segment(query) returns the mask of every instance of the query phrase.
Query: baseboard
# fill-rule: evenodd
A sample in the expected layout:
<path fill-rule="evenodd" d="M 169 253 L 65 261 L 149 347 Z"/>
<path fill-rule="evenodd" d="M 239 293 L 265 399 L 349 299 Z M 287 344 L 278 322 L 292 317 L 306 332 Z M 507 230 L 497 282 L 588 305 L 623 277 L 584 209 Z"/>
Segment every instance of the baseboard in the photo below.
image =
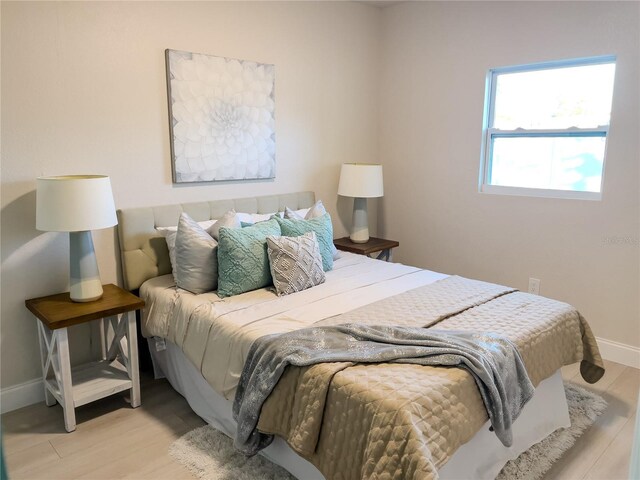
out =
<path fill-rule="evenodd" d="M 37 403 L 44 401 L 44 390 L 42 379 L 37 379 L 31 381 L 1 389 L 0 392 L 0 413 L 4 413 Z"/>
<path fill-rule="evenodd" d="M 602 357 L 605 359 L 628 366 L 640 369 L 640 348 L 610 340 L 597 337 L 596 338 Z"/>

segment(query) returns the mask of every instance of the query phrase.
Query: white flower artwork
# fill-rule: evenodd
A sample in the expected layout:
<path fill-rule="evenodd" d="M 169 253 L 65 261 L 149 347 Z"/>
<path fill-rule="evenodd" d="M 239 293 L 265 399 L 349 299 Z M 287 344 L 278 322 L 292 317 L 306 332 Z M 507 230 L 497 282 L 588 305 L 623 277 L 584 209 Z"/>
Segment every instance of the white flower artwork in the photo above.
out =
<path fill-rule="evenodd" d="M 274 100 L 275 66 L 271 65 L 222 57 L 171 50 L 166 50 L 167 71 L 173 176 L 174 183 L 203 182 L 275 178 L 275 104 Z"/>

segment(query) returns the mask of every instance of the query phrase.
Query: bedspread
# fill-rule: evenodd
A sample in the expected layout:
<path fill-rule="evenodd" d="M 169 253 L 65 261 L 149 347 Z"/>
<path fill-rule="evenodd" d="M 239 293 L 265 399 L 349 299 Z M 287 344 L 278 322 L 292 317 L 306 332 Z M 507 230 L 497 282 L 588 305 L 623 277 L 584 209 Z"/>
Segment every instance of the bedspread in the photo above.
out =
<path fill-rule="evenodd" d="M 371 326 L 355 324 L 345 324 L 336 326 L 315 327 L 277 335 L 262 337 L 254 342 L 243 371 L 233 407 L 233 416 L 237 423 L 235 447 L 246 454 L 252 455 L 271 444 L 274 436 L 261 433 L 256 428 L 262 407 L 287 366 L 308 366 L 314 364 L 343 361 L 362 363 L 380 363 L 387 362 L 463 368 L 471 373 L 479 390 L 496 436 L 507 448 L 513 444 L 511 426 L 535 391 L 516 347 L 508 338 L 497 334 L 485 333 L 444 331 L 419 327 L 385 326 Z"/>
<path fill-rule="evenodd" d="M 261 432 L 280 435 L 302 456 L 310 461 L 329 479 L 433 479 L 455 451 L 475 434 L 487 420 L 487 414 L 473 377 L 464 369 L 402 364 L 358 364 L 339 362 L 303 367 L 288 367 L 263 407 L 258 426 Z M 593 335 L 587 323 L 575 309 L 565 303 L 508 289 L 487 302 L 469 301 L 474 305 L 466 309 L 453 309 L 450 316 L 440 314 L 435 316 L 439 329 L 499 333 L 511 339 L 518 348 L 533 384 L 537 384 L 564 365 L 581 361 L 581 373 L 588 382 L 596 382 L 604 372 L 603 364 Z M 407 324 L 414 318 L 431 323 L 419 306 L 447 303 L 447 289 L 442 289 L 443 280 L 357 309 L 322 323 Z M 466 281 L 458 278 L 450 282 L 457 286 Z M 495 285 L 485 284 L 487 289 L 496 289 Z M 479 288 L 478 283 L 470 284 L 471 288 Z"/>

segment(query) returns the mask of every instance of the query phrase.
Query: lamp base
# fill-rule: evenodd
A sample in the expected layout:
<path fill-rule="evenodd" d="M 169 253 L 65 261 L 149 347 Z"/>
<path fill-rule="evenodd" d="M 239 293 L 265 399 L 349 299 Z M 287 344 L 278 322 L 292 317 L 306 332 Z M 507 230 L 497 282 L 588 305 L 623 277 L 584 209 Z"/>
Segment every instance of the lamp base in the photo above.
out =
<path fill-rule="evenodd" d="M 103 294 L 103 290 L 101 282 L 96 258 L 91 233 L 90 231 L 82 231 L 78 232 L 70 232 L 70 297 L 73 302 L 89 302 L 97 300 L 101 298 Z"/>
<path fill-rule="evenodd" d="M 354 198 L 353 214 L 352 221 L 352 227 L 350 239 L 353 243 L 365 243 L 369 241 L 368 217 L 367 206 L 367 198 Z"/>

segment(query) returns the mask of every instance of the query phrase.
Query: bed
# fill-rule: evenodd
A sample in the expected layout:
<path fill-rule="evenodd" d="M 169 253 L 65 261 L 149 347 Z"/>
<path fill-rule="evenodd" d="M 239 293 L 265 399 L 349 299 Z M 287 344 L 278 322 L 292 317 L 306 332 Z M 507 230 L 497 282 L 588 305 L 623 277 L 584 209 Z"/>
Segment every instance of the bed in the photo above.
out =
<path fill-rule="evenodd" d="M 498 294 L 488 310 L 473 318 L 457 315 L 439 322 L 438 329 L 500 330 L 523 349 L 523 356 L 536 390 L 513 426 L 513 444 L 506 448 L 489 429 L 490 425 L 472 380 L 464 370 L 413 365 L 341 365 L 321 375 L 314 367 L 288 369 L 264 407 L 259 426 L 262 431 L 277 434 L 273 443 L 261 453 L 300 479 L 331 478 L 495 478 L 504 464 L 570 421 L 559 367 L 582 360 L 582 373 L 593 381 L 602 373 L 602 363 L 593 336 L 583 318 L 568 305 L 512 291 L 509 295 Z M 236 426 L 232 416 L 232 403 L 247 354 L 253 342 L 264 335 L 291 331 L 330 322 L 338 316 L 362 312 L 367 317 L 389 317 L 384 307 L 400 299 L 408 305 L 421 303 L 406 296 L 441 284 L 451 276 L 399 264 L 388 263 L 344 252 L 319 286 L 281 298 L 265 288 L 222 299 L 213 292 L 195 295 L 175 287 L 165 240 L 155 228 L 173 226 L 183 210 L 199 222 L 219 218 L 228 210 L 262 214 L 311 207 L 316 200 L 312 191 L 290 194 L 157 207 L 120 210 L 118 228 L 125 286 L 131 290 L 139 290 L 147 305 L 143 313 L 142 331 L 147 340 L 157 374 L 166 376 L 173 387 L 186 398 L 194 411 L 214 427 L 233 438 Z M 328 378 L 320 395 L 311 390 L 323 402 L 304 401 L 303 388 L 315 387 L 315 382 L 303 383 L 305 378 L 317 379 L 324 375 Z M 385 407 L 407 414 L 408 422 L 400 426 L 384 420 Z M 357 433 L 358 425 L 344 428 L 351 413 L 360 412 L 359 422 L 368 424 L 368 430 Z M 528 312 L 527 320 L 514 319 L 513 312 Z M 432 381 L 434 395 L 423 394 Z M 448 395 L 437 395 L 444 384 Z M 377 305 L 377 313 L 366 310 Z"/>

